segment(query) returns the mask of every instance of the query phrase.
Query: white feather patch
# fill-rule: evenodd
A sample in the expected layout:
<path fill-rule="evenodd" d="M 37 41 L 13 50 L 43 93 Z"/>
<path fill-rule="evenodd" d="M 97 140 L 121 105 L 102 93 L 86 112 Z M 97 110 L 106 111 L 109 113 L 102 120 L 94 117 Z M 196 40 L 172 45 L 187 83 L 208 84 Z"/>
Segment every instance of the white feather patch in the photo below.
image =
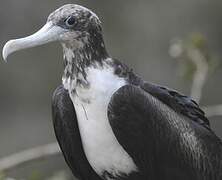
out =
<path fill-rule="evenodd" d="M 117 176 L 121 174 L 129 174 L 134 171 L 137 171 L 137 168 L 131 157 L 128 154 L 118 142 L 113 132 L 109 123 L 107 115 L 107 111 L 108 105 L 112 96 L 118 89 L 126 84 L 125 80 L 115 75 L 112 67 L 108 66 L 101 68 L 95 68 L 91 67 L 86 70 L 87 75 L 87 79 L 90 85 L 90 88 L 76 87 L 70 87 L 76 84 L 70 82 L 69 88 L 66 83 L 66 87 L 70 90 L 70 95 L 76 110 L 79 127 L 85 153 L 90 164 L 95 171 L 101 176 L 105 170 L 114 176 Z M 76 94 L 72 94 L 71 91 L 72 88 L 76 88 Z"/>

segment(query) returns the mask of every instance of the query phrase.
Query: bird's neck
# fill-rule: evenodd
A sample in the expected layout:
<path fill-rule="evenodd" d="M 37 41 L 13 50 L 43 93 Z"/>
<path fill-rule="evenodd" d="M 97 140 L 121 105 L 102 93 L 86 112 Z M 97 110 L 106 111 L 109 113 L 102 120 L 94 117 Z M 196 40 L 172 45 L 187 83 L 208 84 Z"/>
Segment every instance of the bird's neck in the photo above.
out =
<path fill-rule="evenodd" d="M 79 40 L 74 40 L 71 42 L 62 44 L 63 48 L 64 58 L 64 65 L 63 84 L 65 83 L 64 82 L 76 80 L 74 81 L 82 86 L 86 86 L 87 88 L 87 76 L 86 69 L 90 66 L 103 66 L 104 61 L 109 57 L 105 47 L 103 39 L 101 34 L 93 34 L 92 36 L 88 37 L 82 38 Z"/>

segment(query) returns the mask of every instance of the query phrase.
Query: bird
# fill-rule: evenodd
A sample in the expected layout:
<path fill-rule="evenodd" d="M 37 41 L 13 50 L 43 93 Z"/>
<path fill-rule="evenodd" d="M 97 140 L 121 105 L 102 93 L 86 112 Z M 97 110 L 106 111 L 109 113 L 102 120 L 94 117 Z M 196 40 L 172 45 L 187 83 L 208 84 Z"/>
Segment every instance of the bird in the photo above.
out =
<path fill-rule="evenodd" d="M 209 121 L 197 103 L 189 97 L 167 87 L 145 81 L 123 62 L 111 57 L 106 49 L 103 36 L 102 24 L 98 16 L 88 8 L 75 4 L 65 4 L 50 14 L 45 25 L 38 31 L 32 35 L 23 38 L 11 40 L 5 43 L 2 54 L 5 61 L 11 53 L 16 51 L 41 45 L 56 41 L 61 43 L 64 56 L 64 72 L 62 76 L 62 83 L 55 90 L 52 97 L 52 117 L 56 137 L 64 157 L 74 176 L 82 180 L 222 180 L 222 142 L 212 130 Z"/>

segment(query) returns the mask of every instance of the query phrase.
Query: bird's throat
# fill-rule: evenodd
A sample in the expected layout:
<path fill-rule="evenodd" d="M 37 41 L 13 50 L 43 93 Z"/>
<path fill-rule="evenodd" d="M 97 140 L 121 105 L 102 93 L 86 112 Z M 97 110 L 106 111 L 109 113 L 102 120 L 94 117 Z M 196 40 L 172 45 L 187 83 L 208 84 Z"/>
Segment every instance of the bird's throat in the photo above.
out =
<path fill-rule="evenodd" d="M 72 43 L 62 44 L 63 48 L 64 58 L 64 65 L 63 84 L 66 89 L 70 89 L 71 86 L 74 91 L 74 87 L 78 85 L 85 87 L 89 86 L 88 82 L 87 81 L 87 73 L 86 71 L 88 67 L 93 66 L 101 66 L 103 65 L 103 61 L 108 58 L 108 54 L 106 51 L 103 40 L 101 38 L 99 42 L 95 40 L 85 38 L 84 40 L 74 40 Z M 97 43 L 94 42 L 96 41 Z"/>

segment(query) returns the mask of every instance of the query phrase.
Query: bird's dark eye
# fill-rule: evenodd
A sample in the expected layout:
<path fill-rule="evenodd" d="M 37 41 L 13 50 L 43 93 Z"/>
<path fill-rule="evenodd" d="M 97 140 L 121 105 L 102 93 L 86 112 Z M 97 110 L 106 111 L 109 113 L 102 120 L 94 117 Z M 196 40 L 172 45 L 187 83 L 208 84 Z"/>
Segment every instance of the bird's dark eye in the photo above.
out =
<path fill-rule="evenodd" d="M 65 21 L 66 26 L 69 27 L 73 27 L 74 26 L 76 21 L 74 17 L 73 16 L 69 16 L 71 17 L 68 17 Z"/>

